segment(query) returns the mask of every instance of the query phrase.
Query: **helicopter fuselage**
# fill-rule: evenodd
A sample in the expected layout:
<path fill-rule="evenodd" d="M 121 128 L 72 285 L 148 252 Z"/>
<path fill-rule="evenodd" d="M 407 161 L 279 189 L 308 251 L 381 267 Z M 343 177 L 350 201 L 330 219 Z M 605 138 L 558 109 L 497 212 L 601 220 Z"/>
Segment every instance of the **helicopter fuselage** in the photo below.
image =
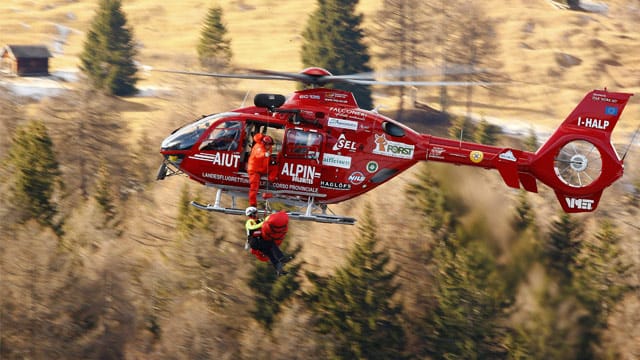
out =
<path fill-rule="evenodd" d="M 427 148 L 419 144 L 424 143 L 422 135 L 409 128 L 375 112 L 359 109 L 351 93 L 334 89 L 317 88 L 298 91 L 279 108 L 272 108 L 253 106 L 222 113 L 210 115 L 177 130 L 163 142 L 161 152 L 168 163 L 202 184 L 238 191 L 248 189 L 249 183 L 246 166 L 255 134 L 261 132 L 272 136 L 276 142 L 272 156 L 271 166 L 277 167 L 277 179 L 268 186 L 276 198 L 299 200 L 305 203 L 308 197 L 314 197 L 317 204 L 328 204 L 340 202 L 358 196 L 379 186 L 413 165 L 420 159 L 426 160 Z"/>

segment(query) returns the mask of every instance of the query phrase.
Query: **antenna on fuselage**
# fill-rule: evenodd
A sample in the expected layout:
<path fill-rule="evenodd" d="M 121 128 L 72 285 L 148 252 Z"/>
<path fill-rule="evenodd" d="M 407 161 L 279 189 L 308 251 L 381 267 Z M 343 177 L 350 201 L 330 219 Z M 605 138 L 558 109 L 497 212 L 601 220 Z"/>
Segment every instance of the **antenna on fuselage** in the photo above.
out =
<path fill-rule="evenodd" d="M 244 97 L 242 102 L 241 107 L 245 107 L 245 104 L 248 97 L 250 93 L 250 89 L 249 91 L 248 89 Z"/>
<path fill-rule="evenodd" d="M 623 162 L 630 149 L 637 135 L 640 130 L 640 125 L 639 125 L 633 135 L 621 159 Z"/>

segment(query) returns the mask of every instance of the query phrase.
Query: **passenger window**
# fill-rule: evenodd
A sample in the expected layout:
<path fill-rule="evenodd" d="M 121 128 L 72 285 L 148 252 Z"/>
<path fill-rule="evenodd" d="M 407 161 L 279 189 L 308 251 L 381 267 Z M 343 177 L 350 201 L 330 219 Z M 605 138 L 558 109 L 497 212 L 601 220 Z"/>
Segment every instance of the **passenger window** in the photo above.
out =
<path fill-rule="evenodd" d="M 285 156 L 291 158 L 295 158 L 318 159 L 320 154 L 320 149 L 322 142 L 322 135 L 316 132 L 312 132 L 295 129 L 291 129 L 287 131 L 286 140 Z"/>
<path fill-rule="evenodd" d="M 402 137 L 406 134 L 403 128 L 393 123 L 389 122 L 384 122 L 382 125 L 384 131 L 388 134 L 395 137 Z"/>
<path fill-rule="evenodd" d="M 200 147 L 200 150 L 234 151 L 238 149 L 238 144 L 240 139 L 241 127 L 241 122 L 235 121 L 228 121 L 221 124 L 209 134 L 208 138 L 204 141 Z"/>

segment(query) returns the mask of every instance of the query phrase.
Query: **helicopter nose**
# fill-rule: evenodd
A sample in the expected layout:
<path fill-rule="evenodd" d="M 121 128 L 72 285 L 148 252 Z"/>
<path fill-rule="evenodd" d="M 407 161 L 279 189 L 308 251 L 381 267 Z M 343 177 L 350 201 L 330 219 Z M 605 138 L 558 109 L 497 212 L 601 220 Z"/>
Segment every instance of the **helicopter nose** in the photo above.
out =
<path fill-rule="evenodd" d="M 157 177 L 156 175 L 156 180 L 163 180 L 166 176 L 167 171 L 167 167 L 165 162 L 163 162 L 158 170 Z"/>

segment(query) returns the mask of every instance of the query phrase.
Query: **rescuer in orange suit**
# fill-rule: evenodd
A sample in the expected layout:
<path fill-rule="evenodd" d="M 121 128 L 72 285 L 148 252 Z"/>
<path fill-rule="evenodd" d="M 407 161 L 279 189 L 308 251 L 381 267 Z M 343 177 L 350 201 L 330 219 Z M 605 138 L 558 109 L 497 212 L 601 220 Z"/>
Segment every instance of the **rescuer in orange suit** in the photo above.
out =
<path fill-rule="evenodd" d="M 257 195 L 259 188 L 261 175 L 268 175 L 269 181 L 275 181 L 277 174 L 277 166 L 273 165 L 270 170 L 270 159 L 272 147 L 274 142 L 272 137 L 261 133 L 259 133 L 253 136 L 254 144 L 249 157 L 247 169 L 250 184 L 249 193 L 249 206 L 257 206 Z"/>

